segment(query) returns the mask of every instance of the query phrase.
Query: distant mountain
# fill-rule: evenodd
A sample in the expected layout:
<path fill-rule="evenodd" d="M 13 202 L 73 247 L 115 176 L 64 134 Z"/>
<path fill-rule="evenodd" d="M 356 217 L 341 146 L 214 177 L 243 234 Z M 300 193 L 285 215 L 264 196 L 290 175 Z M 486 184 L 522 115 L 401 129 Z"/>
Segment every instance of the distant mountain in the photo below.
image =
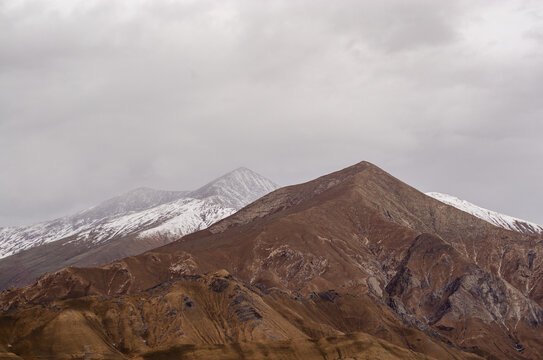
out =
<path fill-rule="evenodd" d="M 543 227 L 537 224 L 489 210 L 476 205 L 469 202 L 450 195 L 436 192 L 429 192 L 425 194 L 430 196 L 446 204 L 468 213 L 499 227 L 510 230 L 530 234 L 543 234 Z"/>
<path fill-rule="evenodd" d="M 273 182 L 246 168 L 239 168 L 194 191 L 166 191 L 147 188 L 139 188 L 111 199 L 74 215 L 25 227 L 0 228 L 0 257 L 5 258 L 0 260 L 0 289 L 8 286 L 25 284 L 46 272 L 54 271 L 66 266 L 77 266 L 100 265 L 124 256 L 135 255 L 141 252 L 167 243 L 187 234 L 204 228 L 232 214 L 244 206 L 277 188 Z"/>

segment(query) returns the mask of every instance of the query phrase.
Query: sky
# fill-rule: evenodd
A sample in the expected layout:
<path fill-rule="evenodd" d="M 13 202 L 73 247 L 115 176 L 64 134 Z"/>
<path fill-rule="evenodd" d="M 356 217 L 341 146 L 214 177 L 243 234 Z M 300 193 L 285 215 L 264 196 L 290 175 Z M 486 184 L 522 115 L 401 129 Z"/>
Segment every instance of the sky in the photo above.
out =
<path fill-rule="evenodd" d="M 245 166 L 282 185 L 300 183 L 366 159 L 420 190 L 448 193 L 494 210 L 543 224 L 543 1 L 441 1 L 429 0 L 331 1 L 313 0 L 263 1 L 57 0 L 1 0 L 0 5 L 0 226 L 22 225 L 63 216 L 99 203 L 103 200 L 140 186 L 172 190 L 191 190 L 239 166 Z"/>

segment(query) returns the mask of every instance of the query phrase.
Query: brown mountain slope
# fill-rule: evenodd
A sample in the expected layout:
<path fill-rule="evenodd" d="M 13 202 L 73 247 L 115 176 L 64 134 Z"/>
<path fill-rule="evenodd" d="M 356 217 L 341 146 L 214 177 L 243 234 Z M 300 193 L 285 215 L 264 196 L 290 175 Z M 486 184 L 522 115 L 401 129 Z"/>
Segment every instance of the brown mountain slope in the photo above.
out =
<path fill-rule="evenodd" d="M 343 333 L 363 331 L 405 347 L 413 348 L 417 345 L 398 328 L 386 331 L 365 326 L 368 313 L 358 314 L 359 308 L 373 309 L 377 324 L 389 317 L 398 324 L 403 323 L 424 335 L 425 341 L 442 341 L 486 356 L 507 359 L 535 359 L 543 350 L 543 321 L 542 238 L 504 230 L 424 195 L 369 163 L 364 162 L 307 183 L 277 190 L 206 230 L 185 237 L 164 247 L 99 268 L 69 268 L 41 278 L 37 283 L 26 288 L 2 293 L 0 303 L 3 310 L 16 312 L 31 304 L 46 304 L 58 299 L 68 299 L 91 295 L 112 296 L 139 293 L 160 283 L 192 274 L 211 272 L 222 267 L 246 282 L 301 297 L 332 289 L 343 299 L 356 299 L 342 305 L 345 310 L 335 314 L 331 325 L 310 311 L 307 317 Z M 328 335 L 307 330 L 313 339 Z"/>
<path fill-rule="evenodd" d="M 30 284 L 45 273 L 50 273 L 69 266 L 85 267 L 102 265 L 118 259 L 143 253 L 143 252 L 169 243 L 168 237 L 152 236 L 145 238 L 138 238 L 136 234 L 127 236 L 97 245 L 93 244 L 84 244 L 74 241 L 76 235 L 29 249 L 0 260 L 0 289 L 5 289 L 11 286 L 24 286 Z"/>
<path fill-rule="evenodd" d="M 264 290 L 236 279 L 225 271 L 201 276 L 184 276 L 143 292 L 107 298 L 96 296 L 52 302 L 43 307 L 33 306 L 0 318 L 0 338 L 9 343 L 3 345 L 24 358 L 94 358 L 121 359 L 141 354 L 143 359 L 196 358 L 239 359 L 241 354 L 246 358 L 307 359 L 336 358 L 342 356 L 372 359 L 479 359 L 474 355 L 468 354 L 401 324 L 388 309 L 380 309 L 366 296 L 344 297 L 334 292 L 326 292 L 295 298 L 286 292 Z M 380 333 L 381 340 L 362 332 L 352 333 L 351 329 Z M 219 347 L 215 344 L 232 344 Z"/>

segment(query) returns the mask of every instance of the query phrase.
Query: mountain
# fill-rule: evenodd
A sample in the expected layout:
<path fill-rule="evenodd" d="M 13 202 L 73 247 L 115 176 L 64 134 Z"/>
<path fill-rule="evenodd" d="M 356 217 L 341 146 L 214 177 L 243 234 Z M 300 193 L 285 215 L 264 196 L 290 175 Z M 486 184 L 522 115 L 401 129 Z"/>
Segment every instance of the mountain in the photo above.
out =
<path fill-rule="evenodd" d="M 503 229 L 423 194 L 370 163 L 363 162 L 306 183 L 278 189 L 209 227 L 161 247 L 99 267 L 82 268 L 70 267 L 42 277 L 35 283 L 24 288 L 6 290 L 0 294 L 0 348 L 23 357 L 70 357 L 92 352 L 95 357 L 156 359 L 177 357 L 230 359 L 237 358 L 266 358 L 320 359 L 333 358 L 515 359 L 538 359 L 543 350 L 543 237 Z M 66 336 L 67 323 L 74 336 Z"/>
<path fill-rule="evenodd" d="M 425 194 L 430 196 L 446 204 L 454 207 L 502 228 L 529 234 L 543 234 L 543 227 L 537 224 L 513 217 L 480 207 L 469 202 L 450 195 L 434 192 L 429 192 Z"/>
<path fill-rule="evenodd" d="M 44 273 L 54 271 L 67 266 L 82 266 L 101 265 L 125 256 L 134 255 L 169 242 L 194 231 L 203 229 L 238 210 L 245 205 L 277 188 L 275 184 L 252 171 L 241 167 L 192 192 L 154 190 L 147 188 L 139 188 L 71 216 L 27 227 L 5 228 L 0 230 L 0 247 L 4 252 L 4 259 L 0 259 L 0 289 L 15 285 L 25 285 Z"/>

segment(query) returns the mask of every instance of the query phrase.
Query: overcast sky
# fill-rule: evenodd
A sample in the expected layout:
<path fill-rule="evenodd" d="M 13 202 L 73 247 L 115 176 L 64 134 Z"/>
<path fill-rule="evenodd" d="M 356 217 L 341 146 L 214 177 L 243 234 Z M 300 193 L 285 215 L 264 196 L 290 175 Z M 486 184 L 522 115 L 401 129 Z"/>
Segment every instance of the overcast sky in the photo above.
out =
<path fill-rule="evenodd" d="M 138 186 L 177 190 L 193 189 L 236 167 L 246 166 L 282 185 L 303 182 L 366 159 L 422 191 L 446 192 L 495 210 L 543 224 L 543 1 L 438 1 L 434 0 L 362 1 L 183 1 L 105 0 L 27 1 L 1 0 L 0 5 L 0 226 L 25 224 L 73 213 Z"/>

